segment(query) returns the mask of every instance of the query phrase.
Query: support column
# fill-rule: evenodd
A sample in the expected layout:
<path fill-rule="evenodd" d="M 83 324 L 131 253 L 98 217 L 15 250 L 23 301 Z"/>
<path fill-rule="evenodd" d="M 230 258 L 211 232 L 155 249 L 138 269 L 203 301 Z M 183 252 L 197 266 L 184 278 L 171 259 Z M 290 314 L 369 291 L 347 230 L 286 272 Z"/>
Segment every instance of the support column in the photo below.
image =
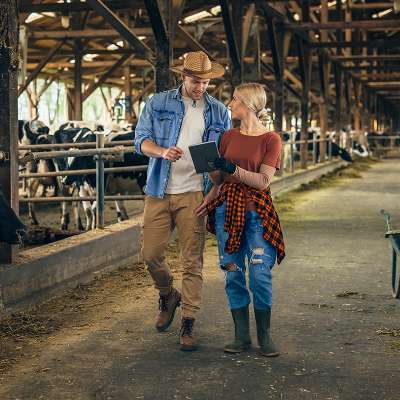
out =
<path fill-rule="evenodd" d="M 158 92 L 170 89 L 171 84 L 169 67 L 170 69 L 170 53 L 171 55 L 170 42 L 166 29 L 166 25 L 160 9 L 160 4 L 168 9 L 169 5 L 169 0 L 161 0 L 160 3 L 156 0 L 145 0 L 145 4 L 150 20 L 155 40 L 156 47 L 155 64 L 155 78 L 156 92 Z"/>
<path fill-rule="evenodd" d="M 272 54 L 275 78 L 276 82 L 275 83 L 274 112 L 275 113 L 274 126 L 276 132 L 282 135 L 284 104 L 284 53 L 284 30 L 282 24 L 277 24 L 271 19 L 267 19 L 269 39 Z"/>
<path fill-rule="evenodd" d="M 18 116 L 17 115 L 17 80 L 18 58 L 18 13 L 16 0 L 3 0 L 0 6 L 0 13 L 4 29 L 0 33 L 0 141 L 0 151 L 5 154 L 5 160 L 0 161 L 0 186 L 6 199 L 18 215 L 18 148 L 17 140 L 18 136 L 17 127 Z M 15 259 L 16 253 L 16 246 L 0 243 L 0 263 L 10 263 Z"/>
<path fill-rule="evenodd" d="M 233 88 L 238 85 L 242 82 L 242 74 L 241 59 L 236 38 L 236 35 L 234 27 L 233 20 L 231 13 L 230 0 L 220 0 L 221 9 L 228 46 L 232 69 L 231 74 L 232 78 L 231 82 Z M 241 25 L 242 25 L 242 20 L 234 22 Z"/>
<path fill-rule="evenodd" d="M 297 38 L 298 43 L 299 61 L 300 71 L 302 83 L 301 112 L 301 140 L 305 142 L 300 144 L 301 169 L 307 169 L 308 155 L 308 131 L 309 109 L 309 102 L 310 86 L 312 63 L 311 53 L 310 49 L 303 39 Z M 302 22 L 309 22 L 309 12 L 310 4 L 309 0 L 302 1 Z"/>
<path fill-rule="evenodd" d="M 132 90 L 131 79 L 131 73 L 132 69 L 130 64 L 124 66 L 124 81 L 125 103 L 125 120 L 127 124 L 132 124 L 133 120 Z M 130 21 L 130 13 L 128 12 L 126 19 L 126 24 L 129 28 L 131 24 Z M 124 41 L 124 47 L 129 48 L 129 43 L 126 41 Z"/>
<path fill-rule="evenodd" d="M 77 39 L 75 43 L 75 54 L 74 77 L 74 120 L 82 120 L 82 107 L 83 103 L 82 96 L 82 44 L 80 39 Z"/>
<path fill-rule="evenodd" d="M 74 97 L 74 92 L 73 88 L 67 86 L 69 85 L 65 84 L 66 102 L 66 116 L 67 120 L 74 120 L 74 114 L 75 114 L 73 101 Z"/>

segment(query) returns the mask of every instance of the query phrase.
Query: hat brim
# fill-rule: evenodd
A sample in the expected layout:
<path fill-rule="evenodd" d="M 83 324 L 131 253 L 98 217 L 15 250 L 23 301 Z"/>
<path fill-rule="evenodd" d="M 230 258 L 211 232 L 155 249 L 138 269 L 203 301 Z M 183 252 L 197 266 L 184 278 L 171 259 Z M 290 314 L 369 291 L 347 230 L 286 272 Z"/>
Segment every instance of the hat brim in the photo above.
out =
<path fill-rule="evenodd" d="M 183 65 L 175 66 L 171 67 L 170 70 L 176 73 L 182 74 L 203 79 L 211 79 L 220 77 L 224 75 L 225 73 L 225 68 L 221 65 L 217 63 L 213 62 L 211 62 L 211 71 L 203 74 L 199 73 L 193 74 L 194 73 L 189 73 L 186 71 L 184 71 L 184 67 Z"/>

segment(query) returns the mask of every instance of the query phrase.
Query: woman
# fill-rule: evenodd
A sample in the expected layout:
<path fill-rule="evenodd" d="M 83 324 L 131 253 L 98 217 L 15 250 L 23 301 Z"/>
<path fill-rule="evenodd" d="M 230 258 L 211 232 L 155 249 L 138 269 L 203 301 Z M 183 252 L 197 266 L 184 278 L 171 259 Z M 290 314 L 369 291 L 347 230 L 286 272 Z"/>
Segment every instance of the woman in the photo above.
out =
<path fill-rule="evenodd" d="M 285 256 L 283 238 L 278 216 L 273 207 L 269 186 L 274 173 L 280 167 L 281 141 L 279 134 L 268 131 L 265 126 L 268 114 L 265 108 L 267 98 L 263 86 L 257 83 L 245 83 L 235 89 L 230 106 L 232 118 L 240 121 L 240 128 L 234 128 L 224 133 L 220 142 L 219 147 L 221 157 L 214 161 L 215 171 L 209 174 L 215 185 L 219 187 L 219 196 L 206 206 L 209 217 L 208 227 L 217 237 L 221 268 L 226 272 L 226 292 L 235 327 L 235 340 L 223 348 L 226 352 L 239 353 L 249 348 L 251 343 L 249 331 L 249 311 L 250 297 L 246 284 L 246 258 L 249 272 L 249 286 L 252 293 L 258 340 L 262 355 L 270 357 L 279 355 L 270 336 L 270 324 L 272 300 L 272 279 L 271 270 L 277 260 L 279 264 Z"/>

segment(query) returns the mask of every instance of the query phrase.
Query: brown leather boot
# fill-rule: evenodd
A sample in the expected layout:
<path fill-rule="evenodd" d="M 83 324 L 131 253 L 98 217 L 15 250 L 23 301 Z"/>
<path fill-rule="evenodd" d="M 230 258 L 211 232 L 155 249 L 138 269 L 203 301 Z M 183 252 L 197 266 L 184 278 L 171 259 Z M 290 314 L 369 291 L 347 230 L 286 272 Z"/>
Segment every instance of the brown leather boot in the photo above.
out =
<path fill-rule="evenodd" d="M 196 321 L 192 318 L 187 318 L 183 317 L 182 319 L 182 323 L 180 333 L 180 350 L 185 351 L 193 351 L 197 350 L 197 342 L 195 337 L 193 334 L 193 329 L 194 321 Z"/>
<path fill-rule="evenodd" d="M 160 332 L 165 331 L 169 327 L 173 320 L 175 313 L 176 309 L 180 304 L 181 300 L 181 296 L 180 292 L 176 289 L 172 288 L 170 293 L 164 297 L 160 295 L 159 302 L 159 309 L 160 311 L 157 317 L 156 324 L 156 329 Z"/>

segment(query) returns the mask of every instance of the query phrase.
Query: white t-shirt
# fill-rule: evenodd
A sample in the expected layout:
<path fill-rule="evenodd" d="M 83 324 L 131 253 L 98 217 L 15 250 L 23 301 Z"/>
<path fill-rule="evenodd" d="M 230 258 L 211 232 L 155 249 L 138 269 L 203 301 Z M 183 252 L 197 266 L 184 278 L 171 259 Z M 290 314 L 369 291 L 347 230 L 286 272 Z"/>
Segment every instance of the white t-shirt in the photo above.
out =
<path fill-rule="evenodd" d="M 185 114 L 182 122 L 182 126 L 176 146 L 183 150 L 183 155 L 179 160 L 171 164 L 171 169 L 168 183 L 166 193 L 171 194 L 177 194 L 198 191 L 203 191 L 203 178 L 202 174 L 197 174 L 192 161 L 188 147 L 193 145 L 202 143 L 202 138 L 205 128 L 204 113 L 205 107 L 204 98 L 195 102 L 195 107 L 192 99 L 182 96 L 185 107 Z"/>

